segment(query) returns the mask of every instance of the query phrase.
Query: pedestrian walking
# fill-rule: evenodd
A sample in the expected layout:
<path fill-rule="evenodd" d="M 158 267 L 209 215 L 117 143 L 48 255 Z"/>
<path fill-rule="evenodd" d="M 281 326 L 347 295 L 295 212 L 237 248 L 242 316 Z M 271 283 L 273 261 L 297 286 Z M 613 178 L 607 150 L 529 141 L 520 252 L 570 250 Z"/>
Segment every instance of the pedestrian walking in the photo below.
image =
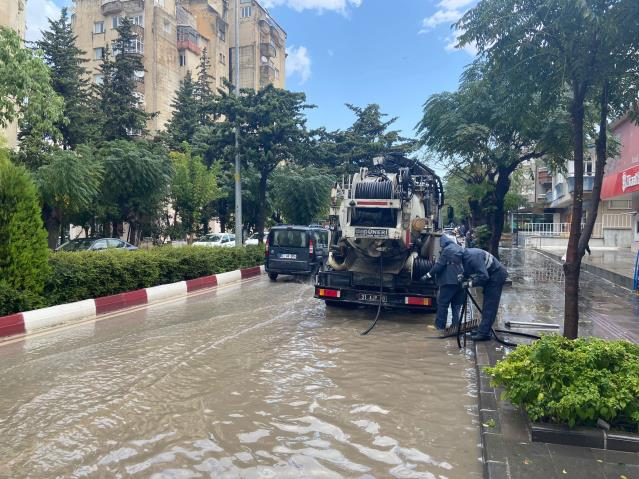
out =
<path fill-rule="evenodd" d="M 464 291 L 461 287 L 458 280 L 458 276 L 463 274 L 462 258 L 463 248 L 457 244 L 455 240 L 446 235 L 441 235 L 440 240 L 441 251 L 438 260 L 428 273 L 421 279 L 425 281 L 428 278 L 434 278 L 439 287 L 439 291 L 437 301 L 437 310 L 435 326 L 441 330 L 446 328 L 448 312 L 450 306 L 452 310 L 452 321 L 453 325 L 460 323 L 460 313 L 465 297 Z"/>
<path fill-rule="evenodd" d="M 503 287 L 508 276 L 507 270 L 493 255 L 486 251 L 476 248 L 465 248 L 462 253 L 462 262 L 465 276 L 471 280 L 467 283 L 467 287 L 479 286 L 483 288 L 483 295 L 482 316 L 478 330 L 471 333 L 471 338 L 475 341 L 484 341 L 490 339 L 492 327 L 496 319 Z"/>

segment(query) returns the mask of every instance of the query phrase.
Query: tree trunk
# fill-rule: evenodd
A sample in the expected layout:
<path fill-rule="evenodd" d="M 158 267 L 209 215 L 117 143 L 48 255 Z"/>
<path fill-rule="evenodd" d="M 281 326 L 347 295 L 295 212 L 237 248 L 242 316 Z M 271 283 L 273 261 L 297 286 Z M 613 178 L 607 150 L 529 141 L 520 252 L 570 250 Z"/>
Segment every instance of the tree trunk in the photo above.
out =
<path fill-rule="evenodd" d="M 481 224 L 482 216 L 480 204 L 479 200 L 473 199 L 468 199 L 468 203 L 471 214 L 471 223 L 470 227 L 474 228 Z"/>
<path fill-rule="evenodd" d="M 48 247 L 53 250 L 57 247 L 60 224 L 59 223 L 51 211 L 46 211 L 44 217 L 45 215 L 45 223 L 47 231 L 48 241 Z"/>
<path fill-rule="evenodd" d="M 504 217 L 504 203 L 505 197 L 509 190 L 510 186 L 510 179 L 511 169 L 507 168 L 499 171 L 494 191 L 494 208 L 491 217 L 491 236 L 489 246 L 489 252 L 498 259 L 499 257 L 499 245 L 503 231 Z"/>
<path fill-rule="evenodd" d="M 118 228 L 119 224 L 118 221 L 114 221 L 116 220 L 112 221 L 112 225 L 111 236 L 109 236 L 113 238 L 117 238 L 119 237 L 119 233 Z"/>
<path fill-rule="evenodd" d="M 565 300 L 564 323 L 564 336 L 569 339 L 576 339 L 578 335 L 579 309 L 579 282 L 581 259 L 579 252 L 579 242 L 581 234 L 581 224 L 583 213 L 583 187 L 584 153 L 584 108 L 585 86 L 581 84 L 576 84 L 573 88 L 573 98 L 570 111 L 573 130 L 574 172 L 574 184 L 572 214 L 568 245 L 564 267 L 565 277 Z"/>
<path fill-rule="evenodd" d="M 259 244 L 263 243 L 264 227 L 265 222 L 266 202 L 266 195 L 268 175 L 268 171 L 261 171 L 260 176 L 258 198 L 258 209 L 257 228 L 257 232 L 260 233 L 260 237 Z"/>
<path fill-rule="evenodd" d="M 578 250 L 579 257 L 583 258 L 587 246 L 592 234 L 597 217 L 598 207 L 600 203 L 602 186 L 605 166 L 607 161 L 607 129 L 609 108 L 608 101 L 608 83 L 606 80 L 602 87 L 600 99 L 600 118 L 598 136 L 596 143 L 596 151 L 595 174 L 592 194 L 592 198 L 587 220 L 585 224 L 579 241 Z"/>

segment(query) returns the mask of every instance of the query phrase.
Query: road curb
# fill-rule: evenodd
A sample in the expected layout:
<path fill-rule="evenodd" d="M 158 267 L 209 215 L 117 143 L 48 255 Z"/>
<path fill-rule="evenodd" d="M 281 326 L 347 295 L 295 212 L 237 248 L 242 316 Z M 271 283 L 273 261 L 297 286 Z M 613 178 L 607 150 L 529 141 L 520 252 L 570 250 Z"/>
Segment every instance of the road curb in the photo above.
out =
<path fill-rule="evenodd" d="M 264 273 L 264 266 L 262 265 L 198 278 L 174 283 L 166 284 L 118 294 L 48 307 L 30 311 L 22 312 L 0 317 L 0 338 L 22 334 L 27 334 L 47 328 L 76 321 L 84 320 L 142 305 L 146 305 L 186 296 L 191 292 L 214 288 L 226 284 L 257 276 Z"/>

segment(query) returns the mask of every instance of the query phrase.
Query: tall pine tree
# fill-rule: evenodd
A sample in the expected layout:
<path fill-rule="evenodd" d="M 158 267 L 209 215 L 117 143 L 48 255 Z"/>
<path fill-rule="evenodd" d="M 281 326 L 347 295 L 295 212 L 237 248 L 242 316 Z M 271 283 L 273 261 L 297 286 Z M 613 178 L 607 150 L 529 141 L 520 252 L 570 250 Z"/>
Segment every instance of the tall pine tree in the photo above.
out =
<path fill-rule="evenodd" d="M 118 38 L 112 43 L 114 60 L 112 60 L 107 47 L 101 66 L 103 82 L 98 88 L 100 99 L 100 108 L 102 115 L 102 135 L 104 140 L 126 139 L 133 135 L 144 135 L 148 133 L 147 121 L 155 115 L 146 112 L 136 93 L 135 73 L 145 71 L 140 55 L 143 51 L 143 43 L 133 31 L 131 19 L 123 18 L 121 25 L 117 28 Z"/>
<path fill-rule="evenodd" d="M 188 71 L 178 90 L 174 99 L 171 105 L 173 112 L 171 119 L 166 125 L 167 131 L 169 137 L 168 141 L 172 149 L 178 149 L 183 142 L 191 142 L 199 123 L 199 112 L 198 103 L 194 95 L 194 84 L 191 72 Z"/>
<path fill-rule="evenodd" d="M 79 144 L 86 143 L 94 137 L 96 131 L 92 120 L 93 114 L 91 110 L 91 98 L 87 76 L 87 71 L 83 65 L 88 61 L 84 58 L 85 52 L 78 48 L 76 44 L 76 37 L 73 33 L 66 8 L 63 8 L 58 20 L 49 19 L 49 30 L 42 32 L 42 39 L 36 42 L 37 47 L 43 52 L 45 62 L 50 67 L 53 90 L 64 99 L 64 116 L 67 121 L 61 120 L 54 124 L 61 134 L 61 143 L 64 148 L 74 148 Z"/>
<path fill-rule="evenodd" d="M 197 115 L 198 121 L 201 126 L 207 126 L 217 119 L 216 104 L 216 96 L 210 85 L 215 82 L 210 72 L 211 66 L 206 47 L 202 51 L 197 71 L 197 79 L 194 85 L 194 97 L 197 103 Z"/>

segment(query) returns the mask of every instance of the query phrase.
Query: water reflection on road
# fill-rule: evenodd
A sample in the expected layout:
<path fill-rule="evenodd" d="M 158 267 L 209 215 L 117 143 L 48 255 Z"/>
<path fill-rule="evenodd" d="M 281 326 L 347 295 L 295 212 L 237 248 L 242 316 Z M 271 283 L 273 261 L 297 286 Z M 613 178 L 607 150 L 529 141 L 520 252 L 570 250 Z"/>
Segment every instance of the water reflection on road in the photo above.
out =
<path fill-rule="evenodd" d="M 358 336 L 375 311 L 326 309 L 323 303 L 313 299 L 310 284 L 281 277 L 277 284 L 261 278 L 245 284 L 0 347 L 0 477 L 175 477 L 282 478 L 319 477 L 480 478 L 481 470 L 473 361 L 451 341 L 426 339 L 432 318 L 388 313 L 369 337 Z"/>

